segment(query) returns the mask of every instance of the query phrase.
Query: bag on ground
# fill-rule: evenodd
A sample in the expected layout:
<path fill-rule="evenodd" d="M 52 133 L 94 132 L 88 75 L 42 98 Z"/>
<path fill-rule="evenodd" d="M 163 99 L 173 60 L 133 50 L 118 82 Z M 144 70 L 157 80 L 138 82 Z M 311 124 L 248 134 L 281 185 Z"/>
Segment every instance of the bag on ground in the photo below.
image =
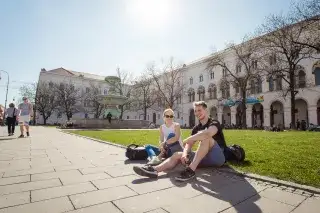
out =
<path fill-rule="evenodd" d="M 135 144 L 129 144 L 131 145 L 127 146 L 126 152 L 125 154 L 128 159 L 133 160 L 146 160 L 148 157 L 148 155 L 145 149 L 146 148 Z"/>
<path fill-rule="evenodd" d="M 235 161 L 240 162 L 244 161 L 245 157 L 245 152 L 243 148 L 239 145 L 234 144 L 234 145 L 229 146 L 224 149 L 224 154 L 227 162 L 228 161 Z"/>

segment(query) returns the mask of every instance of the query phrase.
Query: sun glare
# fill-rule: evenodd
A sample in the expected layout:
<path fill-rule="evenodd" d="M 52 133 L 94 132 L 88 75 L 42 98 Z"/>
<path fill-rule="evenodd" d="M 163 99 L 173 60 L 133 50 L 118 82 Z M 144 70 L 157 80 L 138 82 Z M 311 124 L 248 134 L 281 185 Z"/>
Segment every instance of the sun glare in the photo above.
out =
<path fill-rule="evenodd" d="M 127 6 L 127 11 L 130 15 L 130 19 L 133 21 L 135 25 L 140 25 L 141 27 L 148 28 L 158 28 L 163 26 L 166 25 L 172 16 L 172 6 L 170 2 L 170 0 L 129 0 Z"/>

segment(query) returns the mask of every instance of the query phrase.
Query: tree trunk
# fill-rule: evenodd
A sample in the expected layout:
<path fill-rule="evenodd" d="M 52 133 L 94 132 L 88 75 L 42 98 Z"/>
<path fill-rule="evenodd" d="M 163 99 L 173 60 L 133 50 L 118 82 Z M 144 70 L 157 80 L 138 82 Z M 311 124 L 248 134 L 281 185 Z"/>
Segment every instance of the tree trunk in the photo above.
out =
<path fill-rule="evenodd" d="M 124 106 L 122 105 L 120 105 L 120 114 L 119 119 L 122 120 L 124 110 Z"/>
<path fill-rule="evenodd" d="M 242 116 L 241 118 L 242 128 L 247 128 L 246 117 L 246 91 L 244 91 L 246 90 L 242 91 L 242 95 L 241 110 L 241 116 Z"/>
<path fill-rule="evenodd" d="M 147 120 L 147 108 L 148 107 L 144 106 L 144 120 Z"/>
<path fill-rule="evenodd" d="M 291 101 L 291 127 L 292 129 L 296 129 L 295 118 L 295 93 L 294 89 L 291 89 L 290 93 L 291 95 L 290 99 Z"/>
<path fill-rule="evenodd" d="M 46 125 L 46 121 L 47 119 L 44 113 L 43 113 L 42 117 L 43 115 L 43 124 Z"/>

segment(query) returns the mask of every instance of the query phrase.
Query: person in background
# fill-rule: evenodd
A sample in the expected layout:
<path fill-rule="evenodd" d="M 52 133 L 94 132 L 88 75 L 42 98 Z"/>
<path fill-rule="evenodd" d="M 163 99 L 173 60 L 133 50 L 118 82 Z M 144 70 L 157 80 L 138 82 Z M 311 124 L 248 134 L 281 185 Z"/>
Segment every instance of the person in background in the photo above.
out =
<path fill-rule="evenodd" d="M 8 136 L 10 136 L 14 135 L 15 127 L 18 114 L 19 114 L 19 111 L 12 102 L 11 104 L 10 102 L 9 106 L 10 107 L 6 109 L 6 117 L 8 129 Z"/>
<path fill-rule="evenodd" d="M 27 136 L 30 136 L 29 125 L 30 119 L 33 113 L 33 107 L 31 103 L 29 102 L 28 101 L 27 97 L 23 97 L 23 103 L 19 104 L 18 108 L 19 110 L 19 116 L 18 121 L 20 128 L 21 134 L 19 137 L 19 138 L 23 138 L 24 136 L 24 128 L 25 126 Z"/>

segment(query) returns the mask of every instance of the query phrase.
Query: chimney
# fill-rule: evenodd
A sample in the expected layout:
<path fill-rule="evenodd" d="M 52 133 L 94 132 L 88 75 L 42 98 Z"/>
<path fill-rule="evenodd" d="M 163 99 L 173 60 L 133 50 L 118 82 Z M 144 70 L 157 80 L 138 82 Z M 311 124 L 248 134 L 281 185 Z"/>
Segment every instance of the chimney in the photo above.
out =
<path fill-rule="evenodd" d="M 46 72 L 46 69 L 45 68 L 41 68 L 41 72 Z"/>

